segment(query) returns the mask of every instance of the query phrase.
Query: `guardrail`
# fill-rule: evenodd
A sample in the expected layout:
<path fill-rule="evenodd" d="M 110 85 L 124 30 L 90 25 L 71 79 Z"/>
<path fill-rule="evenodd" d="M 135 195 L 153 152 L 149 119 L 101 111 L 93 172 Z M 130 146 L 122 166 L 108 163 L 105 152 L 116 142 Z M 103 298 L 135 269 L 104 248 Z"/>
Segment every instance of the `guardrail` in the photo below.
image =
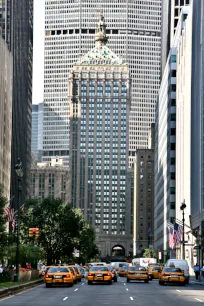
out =
<path fill-rule="evenodd" d="M 40 280 L 31 281 L 27 283 L 22 284 L 18 284 L 18 285 L 7 288 L 0 289 L 0 299 L 7 296 L 12 295 L 13 295 L 20 292 L 25 290 L 26 289 L 38 286 L 39 284 L 43 283 L 43 279 L 38 279 Z"/>

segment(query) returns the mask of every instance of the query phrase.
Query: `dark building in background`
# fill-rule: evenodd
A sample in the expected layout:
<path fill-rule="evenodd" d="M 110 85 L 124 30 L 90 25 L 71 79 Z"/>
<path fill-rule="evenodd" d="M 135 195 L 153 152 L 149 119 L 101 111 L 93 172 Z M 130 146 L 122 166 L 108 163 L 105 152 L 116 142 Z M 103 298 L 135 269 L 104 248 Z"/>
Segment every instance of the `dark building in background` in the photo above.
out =
<path fill-rule="evenodd" d="M 29 175 L 31 159 L 31 126 L 32 104 L 32 64 L 33 42 L 33 0 L 2 0 L 0 3 L 0 20 L 1 34 L 3 38 L 7 43 L 13 57 L 13 86 L 12 109 L 12 136 L 11 159 L 11 196 L 16 195 L 17 193 L 17 180 L 15 172 L 15 165 L 19 157 L 23 163 L 24 175 L 22 181 L 22 185 L 21 202 L 23 203 L 28 194 L 29 184 Z M 15 204 L 16 198 L 14 198 L 14 206 Z"/>

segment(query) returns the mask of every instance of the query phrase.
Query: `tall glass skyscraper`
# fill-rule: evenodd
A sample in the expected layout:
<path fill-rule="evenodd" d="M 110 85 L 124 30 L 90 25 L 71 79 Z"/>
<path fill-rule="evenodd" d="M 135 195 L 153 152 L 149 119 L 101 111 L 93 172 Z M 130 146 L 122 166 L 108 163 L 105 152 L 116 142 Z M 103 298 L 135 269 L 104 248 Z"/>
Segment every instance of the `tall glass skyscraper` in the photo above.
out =
<path fill-rule="evenodd" d="M 160 78 L 161 32 L 161 0 L 128 0 L 124 1 L 114 0 L 105 1 L 89 0 L 45 0 L 45 54 L 44 99 L 43 154 L 43 160 L 47 161 L 53 156 L 60 155 L 65 157 L 65 165 L 68 165 L 69 147 L 69 120 L 67 115 L 70 111 L 67 102 L 68 91 L 67 87 L 68 75 L 74 63 L 82 56 L 94 47 L 94 37 L 99 11 L 102 7 L 106 17 L 107 27 L 107 33 L 109 37 L 109 46 L 114 52 L 128 63 L 132 79 L 132 99 L 129 123 L 129 156 L 130 162 L 134 157 L 136 148 L 147 148 L 147 143 L 148 133 L 151 123 L 155 121 L 155 104 L 157 100 Z"/>
<path fill-rule="evenodd" d="M 72 185 L 71 196 L 71 202 L 73 206 L 82 210 L 90 223 L 99 230 L 100 234 L 107 236 L 101 240 L 101 250 L 104 255 L 111 252 L 107 242 L 110 242 L 110 236 L 117 244 L 117 239 L 125 236 L 130 235 L 130 224 L 126 217 L 126 213 L 130 208 L 126 207 L 126 170 L 128 166 L 128 145 L 129 125 L 128 121 L 130 108 L 130 83 L 128 65 L 121 60 L 114 52 L 106 46 L 106 26 L 103 15 L 101 15 L 96 34 L 96 46 L 92 49 L 74 65 L 69 77 L 70 130 L 70 165 Z M 123 248 L 127 249 L 126 244 Z"/>

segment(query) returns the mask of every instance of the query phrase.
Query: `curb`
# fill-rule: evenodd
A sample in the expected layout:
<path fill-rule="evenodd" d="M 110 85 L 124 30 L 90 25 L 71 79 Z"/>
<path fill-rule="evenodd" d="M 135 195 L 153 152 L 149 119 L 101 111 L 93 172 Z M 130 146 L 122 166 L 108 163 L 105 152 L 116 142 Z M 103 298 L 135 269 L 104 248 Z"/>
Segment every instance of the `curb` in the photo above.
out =
<path fill-rule="evenodd" d="M 195 284 L 199 285 L 204 286 L 204 282 L 194 281 L 190 281 L 189 284 Z"/>
<path fill-rule="evenodd" d="M 34 281 L 33 281 L 23 284 L 22 284 L 15 286 L 7 288 L 1 289 L 0 290 L 0 299 L 7 296 L 12 295 L 13 295 L 20 292 L 26 290 L 24 289 L 35 287 L 44 282 L 44 280 L 42 279 Z"/>

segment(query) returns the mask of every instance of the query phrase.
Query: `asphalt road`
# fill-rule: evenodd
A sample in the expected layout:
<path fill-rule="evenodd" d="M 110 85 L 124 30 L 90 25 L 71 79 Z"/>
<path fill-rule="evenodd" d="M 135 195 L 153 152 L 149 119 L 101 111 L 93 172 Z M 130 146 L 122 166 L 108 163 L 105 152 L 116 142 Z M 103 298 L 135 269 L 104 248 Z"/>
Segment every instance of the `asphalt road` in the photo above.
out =
<path fill-rule="evenodd" d="M 193 306 L 200 305 L 200 303 L 204 303 L 204 287 L 196 284 L 192 285 L 192 284 L 182 287 L 176 285 L 166 286 L 160 286 L 156 280 L 148 283 L 126 283 L 126 278 L 119 278 L 118 282 L 111 285 L 101 284 L 87 285 L 85 280 L 71 288 L 62 287 L 46 288 L 44 284 L 27 291 L 0 301 L 0 306 L 9 306 L 13 305 L 20 306 L 65 306 L 69 305 L 74 306 L 97 306 L 108 305 L 117 306 L 124 305 L 153 306 L 170 306 L 174 305 L 179 306 L 183 305 L 186 306 Z"/>

